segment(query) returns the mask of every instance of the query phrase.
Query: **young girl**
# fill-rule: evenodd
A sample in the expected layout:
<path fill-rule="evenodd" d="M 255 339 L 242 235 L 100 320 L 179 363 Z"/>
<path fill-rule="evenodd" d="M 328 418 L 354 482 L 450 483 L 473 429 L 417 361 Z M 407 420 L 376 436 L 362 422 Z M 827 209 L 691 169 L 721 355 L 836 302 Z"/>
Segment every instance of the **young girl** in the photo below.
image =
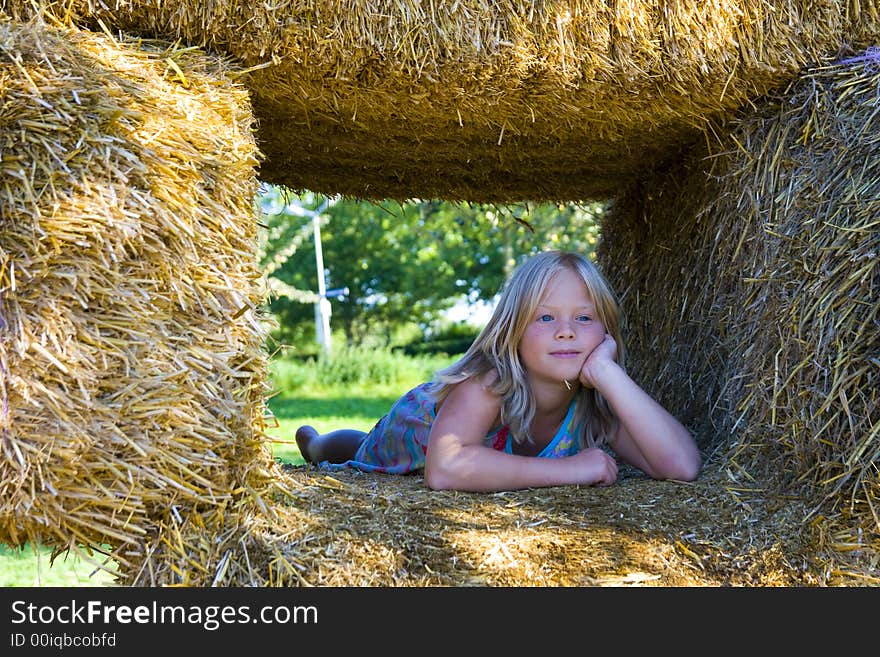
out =
<path fill-rule="evenodd" d="M 353 467 L 361 470 L 403 474 L 424 468 L 424 481 L 429 488 L 468 491 L 494 491 L 572 484 L 607 486 L 616 482 L 618 467 L 610 452 L 656 479 L 694 480 L 701 467 L 701 455 L 689 432 L 630 378 L 623 369 L 618 306 L 612 290 L 589 259 L 572 252 L 548 251 L 530 257 L 517 269 L 503 289 L 493 315 L 466 353 L 456 363 L 437 373 L 434 380 L 420 385 L 403 395 L 369 433 L 344 428 L 321 435 L 310 425 L 298 428 L 295 441 L 306 461 L 327 468 Z"/>

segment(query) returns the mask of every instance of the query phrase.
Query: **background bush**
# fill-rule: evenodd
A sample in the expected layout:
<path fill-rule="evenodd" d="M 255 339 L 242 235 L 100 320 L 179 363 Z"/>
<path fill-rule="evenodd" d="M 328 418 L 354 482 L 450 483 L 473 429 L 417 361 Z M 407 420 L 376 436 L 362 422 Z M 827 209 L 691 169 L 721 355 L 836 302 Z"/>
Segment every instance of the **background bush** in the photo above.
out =
<path fill-rule="evenodd" d="M 337 386 L 392 386 L 401 382 L 422 381 L 430 380 L 435 371 L 452 363 L 453 357 L 443 353 L 430 353 L 418 355 L 406 355 L 385 347 L 365 347 L 351 346 L 337 348 L 307 359 L 275 358 L 270 362 L 270 375 L 276 391 L 289 394 L 303 389 L 319 389 Z M 401 394 L 407 391 L 401 388 Z"/>
<path fill-rule="evenodd" d="M 395 349 L 408 356 L 427 355 L 438 355 L 463 354 L 472 344 L 481 329 L 472 325 L 462 322 L 445 325 L 438 331 L 429 337 L 413 341 Z"/>

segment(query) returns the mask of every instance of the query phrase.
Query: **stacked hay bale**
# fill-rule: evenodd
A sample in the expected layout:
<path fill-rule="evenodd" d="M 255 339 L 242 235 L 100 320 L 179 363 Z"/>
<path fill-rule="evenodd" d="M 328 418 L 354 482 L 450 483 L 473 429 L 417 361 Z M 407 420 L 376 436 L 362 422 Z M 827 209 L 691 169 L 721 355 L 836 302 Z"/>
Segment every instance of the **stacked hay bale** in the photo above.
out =
<path fill-rule="evenodd" d="M 0 19 L 0 26 L 0 387 L 0 542 L 15 546 L 30 542 L 88 551 L 113 546 L 100 560 L 127 582 L 212 582 L 223 554 L 235 547 L 249 508 L 257 508 L 274 476 L 263 433 L 265 383 L 264 324 L 259 315 L 264 293 L 256 258 L 255 196 L 257 155 L 247 94 L 232 78 L 229 63 L 190 48 Z"/>
<path fill-rule="evenodd" d="M 810 501 L 807 515 L 796 519 L 815 547 L 816 568 L 828 577 L 850 575 L 858 582 L 878 584 L 876 568 L 880 554 L 880 258 L 880 51 L 874 49 L 831 65 L 812 69 L 735 122 L 710 153 L 702 148 L 619 199 L 604 228 L 600 258 L 622 290 L 634 338 L 630 348 L 647 385 L 721 451 L 736 495 L 752 505 L 763 503 L 780 510 L 794 497 Z"/>
<path fill-rule="evenodd" d="M 320 0 L 292 3 L 252 3 L 188 0 L 121 0 L 110 4 L 88 0 L 42 2 L 53 15 L 97 28 L 97 21 L 129 33 L 158 35 L 231 55 L 253 71 L 245 78 L 260 125 L 261 179 L 295 189 L 381 200 L 420 198 L 496 202 L 593 200 L 611 198 L 702 134 L 712 118 L 731 115 L 744 104 L 787 81 L 801 69 L 841 50 L 873 45 L 880 34 L 880 6 L 876 0 L 815 0 L 804 2 L 752 0 L 683 0 L 672 2 L 572 0 L 564 3 L 523 0 L 464 0 L 448 3 L 402 0 L 391 2 Z M 33 0 L 7 0 L 8 11 L 24 15 L 33 11 Z"/>

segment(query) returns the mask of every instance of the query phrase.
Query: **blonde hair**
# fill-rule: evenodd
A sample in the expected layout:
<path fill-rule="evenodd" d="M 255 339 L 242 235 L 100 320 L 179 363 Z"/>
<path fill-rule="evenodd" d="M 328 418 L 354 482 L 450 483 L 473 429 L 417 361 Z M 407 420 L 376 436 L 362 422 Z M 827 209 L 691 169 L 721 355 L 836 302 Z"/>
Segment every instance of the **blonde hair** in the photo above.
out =
<path fill-rule="evenodd" d="M 624 347 L 621 337 L 621 314 L 615 294 L 595 265 L 586 257 L 578 253 L 553 250 L 532 255 L 520 265 L 502 288 L 498 302 L 488 322 L 463 356 L 450 366 L 437 372 L 430 388 L 438 402 L 444 400 L 453 385 L 495 369 L 497 378 L 491 388 L 501 399 L 501 420 L 509 429 L 514 440 L 521 443 L 529 438 L 529 429 L 536 410 L 536 403 L 520 358 L 518 348 L 525 331 L 553 276 L 562 270 L 570 270 L 580 276 L 595 307 L 596 317 L 618 344 L 618 363 L 623 365 Z M 575 399 L 575 426 L 583 430 L 578 438 L 582 447 L 602 444 L 610 438 L 615 420 L 608 403 L 596 389 L 581 387 Z"/>

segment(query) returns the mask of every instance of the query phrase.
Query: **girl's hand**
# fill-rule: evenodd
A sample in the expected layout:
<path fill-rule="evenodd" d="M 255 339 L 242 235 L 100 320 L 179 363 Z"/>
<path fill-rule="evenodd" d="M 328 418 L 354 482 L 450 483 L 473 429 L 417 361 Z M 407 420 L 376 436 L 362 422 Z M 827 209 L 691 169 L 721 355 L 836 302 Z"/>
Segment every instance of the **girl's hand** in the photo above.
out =
<path fill-rule="evenodd" d="M 610 364 L 616 363 L 617 353 L 617 345 L 615 340 L 610 334 L 606 333 L 604 339 L 588 356 L 580 372 L 579 378 L 582 385 L 589 388 L 596 388 L 598 378 L 603 370 Z"/>
<path fill-rule="evenodd" d="M 570 457 L 568 457 L 577 461 L 579 476 L 573 483 L 603 487 L 612 485 L 616 482 L 618 471 L 617 463 L 614 458 L 600 448 L 593 447 L 585 449 Z"/>

